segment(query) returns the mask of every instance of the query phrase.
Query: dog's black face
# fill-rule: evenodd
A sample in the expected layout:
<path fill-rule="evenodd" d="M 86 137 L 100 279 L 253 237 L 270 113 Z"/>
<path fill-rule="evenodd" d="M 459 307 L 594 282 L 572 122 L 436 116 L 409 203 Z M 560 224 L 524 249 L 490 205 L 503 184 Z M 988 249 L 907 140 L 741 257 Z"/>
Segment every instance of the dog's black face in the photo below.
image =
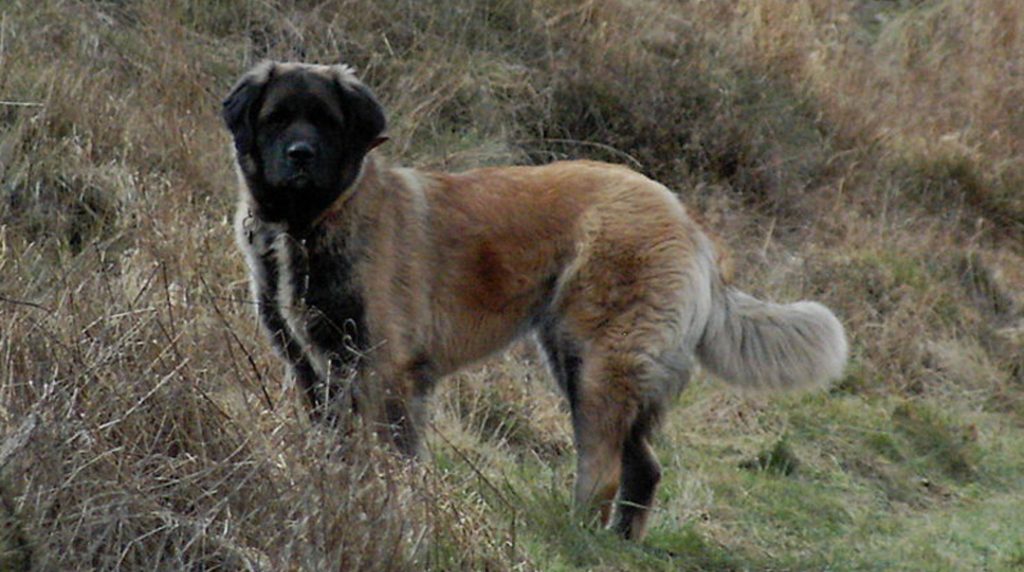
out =
<path fill-rule="evenodd" d="M 347 68 L 268 63 L 258 67 L 244 77 L 225 101 L 223 116 L 234 137 L 238 158 L 260 218 L 273 222 L 286 222 L 290 231 L 301 233 L 327 208 L 352 185 L 358 174 L 366 153 L 378 142 L 385 125 L 382 109 L 368 89 L 352 77 Z"/>

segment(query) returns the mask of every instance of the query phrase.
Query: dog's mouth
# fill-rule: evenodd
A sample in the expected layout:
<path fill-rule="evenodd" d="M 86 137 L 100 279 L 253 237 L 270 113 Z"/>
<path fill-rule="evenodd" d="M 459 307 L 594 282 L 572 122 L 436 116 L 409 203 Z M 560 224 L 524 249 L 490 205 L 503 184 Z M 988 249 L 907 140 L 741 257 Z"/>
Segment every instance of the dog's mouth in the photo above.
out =
<path fill-rule="evenodd" d="M 291 175 L 287 181 L 288 186 L 292 188 L 306 188 L 312 186 L 313 180 L 311 174 L 304 170 L 301 170 Z"/>

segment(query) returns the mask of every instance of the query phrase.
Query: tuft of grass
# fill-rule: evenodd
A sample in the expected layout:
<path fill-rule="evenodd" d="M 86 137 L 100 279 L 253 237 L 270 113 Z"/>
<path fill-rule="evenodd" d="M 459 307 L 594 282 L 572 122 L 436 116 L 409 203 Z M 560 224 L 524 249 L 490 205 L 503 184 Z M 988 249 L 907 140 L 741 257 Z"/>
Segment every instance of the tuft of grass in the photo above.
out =
<path fill-rule="evenodd" d="M 761 452 L 753 459 L 743 461 L 738 465 L 744 469 L 774 474 L 782 476 L 791 476 L 799 466 L 799 460 L 789 446 L 785 436 L 782 436 L 768 449 Z"/>
<path fill-rule="evenodd" d="M 7 487 L 0 483 L 0 569 L 13 571 L 32 570 L 33 554 L 32 546 L 24 532 L 21 519 L 13 507 L 7 491 Z"/>
<path fill-rule="evenodd" d="M 976 477 L 978 460 L 976 426 L 960 427 L 952 423 L 939 412 L 925 405 L 908 401 L 897 406 L 893 411 L 892 416 L 895 429 L 905 436 L 911 446 L 914 455 L 936 466 L 944 473 L 960 481 L 967 481 Z"/>

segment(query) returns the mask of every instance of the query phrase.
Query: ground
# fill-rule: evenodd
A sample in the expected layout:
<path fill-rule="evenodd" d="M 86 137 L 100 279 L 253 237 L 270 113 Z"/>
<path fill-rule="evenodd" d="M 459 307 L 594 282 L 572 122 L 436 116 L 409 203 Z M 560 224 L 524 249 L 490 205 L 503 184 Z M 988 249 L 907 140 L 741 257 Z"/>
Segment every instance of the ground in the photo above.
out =
<path fill-rule="evenodd" d="M 1024 8 L 1010 0 L 847 1 L 493 0 L 425 1 L 11 0 L 0 9 L 0 569 L 732 570 L 1024 570 L 1024 115 Z M 634 545 L 573 521 L 570 502 L 574 460 L 566 406 L 528 343 L 446 380 L 434 398 L 426 461 L 409 465 L 374 444 L 310 426 L 257 324 L 229 224 L 236 191 L 228 135 L 218 122 L 219 102 L 242 71 L 264 57 L 353 64 L 389 111 L 391 140 L 380 150 L 401 164 L 447 170 L 586 157 L 629 165 L 671 186 L 730 257 L 737 285 L 765 299 L 817 299 L 835 310 L 849 331 L 852 357 L 846 375 L 827 392 L 743 395 L 700 373 L 672 408 L 654 446 L 665 470 L 648 539 Z"/>

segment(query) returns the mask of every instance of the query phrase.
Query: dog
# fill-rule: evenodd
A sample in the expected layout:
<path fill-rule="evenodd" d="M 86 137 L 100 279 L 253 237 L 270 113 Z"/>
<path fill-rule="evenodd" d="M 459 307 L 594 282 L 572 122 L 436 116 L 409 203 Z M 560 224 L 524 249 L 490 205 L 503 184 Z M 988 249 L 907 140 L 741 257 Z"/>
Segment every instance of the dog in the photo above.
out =
<path fill-rule="evenodd" d="M 630 539 L 642 538 L 661 472 L 649 441 L 668 403 L 684 388 L 697 362 L 725 382 L 749 387 L 776 388 L 822 385 L 841 376 L 848 352 L 844 329 L 831 311 L 816 302 L 766 303 L 739 291 L 725 281 L 713 243 L 669 188 L 625 167 L 593 161 L 563 161 L 547 165 L 483 168 L 452 175 L 390 166 L 373 150 L 385 140 L 385 113 L 373 94 L 347 66 L 264 62 L 243 75 L 223 103 L 223 118 L 233 137 L 241 197 L 235 222 L 238 243 L 247 260 L 261 324 L 301 390 L 312 418 L 331 422 L 346 406 L 377 422 L 400 451 L 415 456 L 423 424 L 425 401 L 439 378 L 494 353 L 527 334 L 533 334 L 570 406 L 577 452 L 575 503 L 584 514 Z"/>

